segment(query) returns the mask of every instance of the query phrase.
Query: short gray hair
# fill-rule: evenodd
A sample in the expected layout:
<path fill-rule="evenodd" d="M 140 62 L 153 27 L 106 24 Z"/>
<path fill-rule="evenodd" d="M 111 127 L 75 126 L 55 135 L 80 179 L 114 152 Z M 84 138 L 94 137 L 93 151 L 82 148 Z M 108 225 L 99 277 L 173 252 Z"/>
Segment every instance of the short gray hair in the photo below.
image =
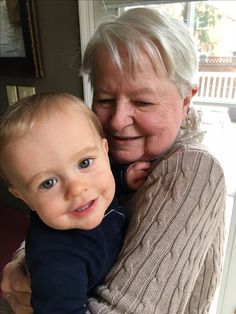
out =
<path fill-rule="evenodd" d="M 89 42 L 85 51 L 81 73 L 87 73 L 93 85 L 94 60 L 99 49 L 104 48 L 108 51 L 113 61 L 122 72 L 123 68 L 122 59 L 119 53 L 119 46 L 123 46 L 127 51 L 132 72 L 138 69 L 142 66 L 142 50 L 146 52 L 158 75 L 160 70 L 160 64 L 167 74 L 168 78 L 175 82 L 177 86 L 181 96 L 185 96 L 185 88 L 193 87 L 195 75 L 198 67 L 198 61 L 197 52 L 194 41 L 187 27 L 183 22 L 179 20 L 160 13 L 156 10 L 145 8 L 136 8 L 127 11 L 115 20 L 106 22 L 100 24 L 97 30 Z"/>
<path fill-rule="evenodd" d="M 85 51 L 81 70 L 81 74 L 87 73 L 93 86 L 93 78 L 96 67 L 95 57 L 100 49 L 105 48 L 120 71 L 130 71 L 134 75 L 142 66 L 142 52 L 144 51 L 149 57 L 158 76 L 160 75 L 160 66 L 162 72 L 164 70 L 168 78 L 176 84 L 180 95 L 184 98 L 190 89 L 196 87 L 196 75 L 198 68 L 198 56 L 196 46 L 193 37 L 184 22 L 160 13 L 157 10 L 145 8 L 135 8 L 125 12 L 119 17 L 114 20 L 105 22 L 99 25 L 97 30 L 90 40 Z M 204 134 L 199 127 L 200 118 L 194 108 L 190 108 L 188 115 L 192 122 L 192 126 L 188 129 L 179 131 L 177 141 L 190 142 L 201 142 Z M 130 69 L 125 68 L 119 50 L 120 46 L 124 47 L 127 52 L 129 59 Z"/>

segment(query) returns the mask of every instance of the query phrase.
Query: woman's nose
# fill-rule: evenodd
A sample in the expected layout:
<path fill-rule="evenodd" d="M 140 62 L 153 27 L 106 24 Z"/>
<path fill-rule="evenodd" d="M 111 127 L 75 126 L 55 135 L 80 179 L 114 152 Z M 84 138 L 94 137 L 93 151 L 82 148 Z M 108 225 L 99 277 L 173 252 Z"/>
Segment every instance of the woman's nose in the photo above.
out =
<path fill-rule="evenodd" d="M 86 181 L 80 178 L 80 179 L 77 178 L 67 183 L 65 194 L 66 199 L 72 199 L 78 197 L 82 195 L 82 193 L 86 192 L 88 189 Z"/>
<path fill-rule="evenodd" d="M 110 127 L 114 130 L 118 131 L 132 124 L 133 124 L 133 112 L 132 107 L 129 103 L 120 101 L 121 102 L 117 102 L 115 106 L 113 108 L 110 119 Z"/>

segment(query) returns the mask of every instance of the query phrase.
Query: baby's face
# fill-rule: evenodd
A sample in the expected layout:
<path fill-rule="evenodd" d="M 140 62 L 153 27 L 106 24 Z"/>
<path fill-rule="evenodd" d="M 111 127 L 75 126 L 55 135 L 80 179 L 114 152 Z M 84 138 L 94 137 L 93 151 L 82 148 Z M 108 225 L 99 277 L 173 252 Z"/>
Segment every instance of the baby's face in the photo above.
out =
<path fill-rule="evenodd" d="M 35 125 L 27 134 L 10 144 L 6 148 L 6 164 L 5 166 L 7 177 L 12 178 L 10 190 L 13 194 L 26 202 L 32 210 L 35 210 L 43 221 L 48 225 L 57 229 L 69 229 L 78 228 L 87 230 L 96 227 L 101 221 L 107 208 L 113 199 L 115 187 L 114 179 L 111 172 L 107 153 L 108 149 L 106 140 L 100 138 L 95 129 L 85 116 L 79 112 L 71 109 L 68 113 L 59 112 L 54 115 Z"/>

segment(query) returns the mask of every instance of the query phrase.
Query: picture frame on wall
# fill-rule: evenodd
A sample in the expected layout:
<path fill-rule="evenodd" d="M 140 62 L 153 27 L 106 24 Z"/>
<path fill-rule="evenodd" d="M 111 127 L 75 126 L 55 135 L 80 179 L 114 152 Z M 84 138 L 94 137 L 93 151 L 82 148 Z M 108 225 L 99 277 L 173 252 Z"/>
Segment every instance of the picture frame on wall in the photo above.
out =
<path fill-rule="evenodd" d="M 42 57 L 40 49 L 39 33 L 37 21 L 37 13 L 36 11 L 35 0 L 0 0 L 0 62 L 1 74 L 5 76 L 15 76 L 36 77 L 38 78 L 43 76 L 43 72 Z"/>

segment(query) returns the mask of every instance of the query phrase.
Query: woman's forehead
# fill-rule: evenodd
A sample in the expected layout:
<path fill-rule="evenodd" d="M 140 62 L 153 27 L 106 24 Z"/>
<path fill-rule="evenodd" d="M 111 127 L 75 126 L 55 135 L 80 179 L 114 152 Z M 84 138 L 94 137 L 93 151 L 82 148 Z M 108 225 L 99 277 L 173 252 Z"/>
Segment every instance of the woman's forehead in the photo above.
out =
<path fill-rule="evenodd" d="M 99 49 L 96 55 L 94 65 L 93 63 L 94 74 L 99 73 L 104 73 L 109 74 L 113 72 L 117 72 L 115 73 L 122 76 L 127 76 L 133 79 L 142 74 L 142 76 L 151 72 L 155 73 L 157 78 L 162 78 L 167 77 L 167 73 L 163 66 L 163 63 L 157 58 L 154 63 L 153 61 L 144 49 L 141 48 L 137 53 L 137 55 L 135 58 L 130 54 L 128 53 L 127 49 L 123 46 L 119 46 L 118 53 L 119 63 L 117 64 L 117 60 L 114 56 L 108 49 L 104 48 Z"/>

